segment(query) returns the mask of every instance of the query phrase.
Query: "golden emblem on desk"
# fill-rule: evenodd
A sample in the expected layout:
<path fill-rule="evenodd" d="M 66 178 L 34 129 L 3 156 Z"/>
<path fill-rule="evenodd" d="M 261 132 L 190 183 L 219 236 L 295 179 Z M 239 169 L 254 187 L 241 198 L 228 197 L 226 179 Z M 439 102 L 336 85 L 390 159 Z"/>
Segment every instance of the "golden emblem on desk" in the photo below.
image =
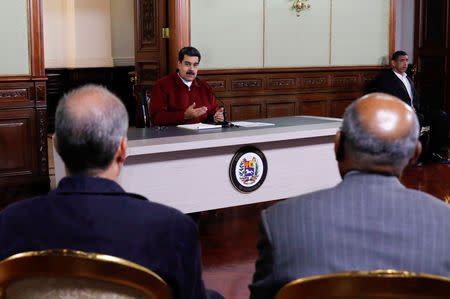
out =
<path fill-rule="evenodd" d="M 296 11 L 297 16 L 300 16 L 300 12 L 303 10 L 312 8 L 311 7 L 311 5 L 306 3 L 307 2 L 310 0 L 294 0 L 291 8 Z"/>

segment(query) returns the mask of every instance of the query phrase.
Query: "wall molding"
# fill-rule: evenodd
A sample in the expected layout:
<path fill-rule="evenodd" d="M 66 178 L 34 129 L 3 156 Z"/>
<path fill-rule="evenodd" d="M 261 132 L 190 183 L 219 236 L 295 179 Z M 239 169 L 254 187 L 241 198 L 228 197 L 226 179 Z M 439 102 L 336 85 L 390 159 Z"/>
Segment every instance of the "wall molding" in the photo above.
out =
<path fill-rule="evenodd" d="M 113 58 L 114 67 L 115 66 L 134 66 L 135 64 L 135 58 L 133 57 L 116 57 L 118 58 Z"/>
<path fill-rule="evenodd" d="M 106 67 L 113 67 L 114 63 L 113 62 L 113 58 L 111 57 L 92 57 L 88 58 L 75 58 L 73 62 L 69 67 L 70 68 L 90 68 L 95 67 L 93 68 Z"/>

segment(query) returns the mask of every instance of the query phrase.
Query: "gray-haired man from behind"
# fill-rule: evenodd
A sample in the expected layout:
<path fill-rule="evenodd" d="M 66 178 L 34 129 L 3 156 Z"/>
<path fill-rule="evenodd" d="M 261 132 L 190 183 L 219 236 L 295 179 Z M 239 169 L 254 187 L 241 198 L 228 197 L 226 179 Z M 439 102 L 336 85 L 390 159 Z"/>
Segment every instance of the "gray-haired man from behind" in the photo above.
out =
<path fill-rule="evenodd" d="M 399 177 L 408 163 L 414 163 L 420 155 L 421 147 L 418 137 L 418 121 L 413 109 L 397 98 L 386 94 L 376 93 L 360 98 L 349 106 L 345 112 L 342 127 L 335 137 L 335 154 L 343 181 L 333 188 L 299 196 L 279 203 L 262 212 L 261 229 L 262 235 L 258 243 L 259 257 L 257 261 L 253 282 L 250 286 L 251 298 L 273 298 L 283 285 L 298 278 L 347 271 L 367 271 L 379 269 L 394 269 L 450 276 L 450 205 L 426 193 L 406 188 L 400 183 Z"/>
<path fill-rule="evenodd" d="M 0 213 L 0 260 L 23 251 L 63 248 L 107 254 L 127 259 L 150 269 L 160 275 L 169 285 L 175 298 L 206 298 L 206 293 L 203 285 L 200 247 L 196 225 L 190 218 L 177 210 L 160 204 L 154 203 L 141 196 L 126 192 L 116 183 L 126 156 L 128 121 L 127 111 L 119 99 L 105 88 L 93 85 L 88 85 L 75 90 L 64 96 L 57 107 L 55 128 L 56 134 L 55 141 L 56 149 L 64 162 L 69 175 L 59 182 L 57 189 L 44 196 L 37 197 L 19 202 L 8 207 Z"/>

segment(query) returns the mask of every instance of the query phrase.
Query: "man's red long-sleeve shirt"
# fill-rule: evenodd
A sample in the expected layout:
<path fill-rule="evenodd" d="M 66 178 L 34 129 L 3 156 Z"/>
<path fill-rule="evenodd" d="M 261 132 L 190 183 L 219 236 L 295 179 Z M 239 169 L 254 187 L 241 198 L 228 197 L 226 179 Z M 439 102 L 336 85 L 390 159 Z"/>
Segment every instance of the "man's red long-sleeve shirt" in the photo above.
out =
<path fill-rule="evenodd" d="M 175 125 L 189 123 L 195 123 L 208 121 L 212 121 L 215 113 L 219 109 L 217 101 L 209 84 L 202 80 L 196 78 L 190 87 L 184 84 L 177 73 L 173 73 L 158 80 L 152 91 L 149 106 L 150 118 L 152 125 Z M 195 108 L 206 106 L 208 112 L 197 118 L 185 120 L 184 115 L 187 108 L 195 102 Z"/>

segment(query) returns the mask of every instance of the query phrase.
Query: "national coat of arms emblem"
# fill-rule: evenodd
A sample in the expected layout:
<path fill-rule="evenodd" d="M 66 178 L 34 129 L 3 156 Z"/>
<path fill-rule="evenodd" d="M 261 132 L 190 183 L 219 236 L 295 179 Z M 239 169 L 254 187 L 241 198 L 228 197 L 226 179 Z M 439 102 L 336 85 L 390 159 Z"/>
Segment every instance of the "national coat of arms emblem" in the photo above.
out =
<path fill-rule="evenodd" d="M 230 179 L 234 187 L 241 192 L 248 193 L 257 189 L 261 186 L 265 179 L 267 171 L 267 162 L 263 153 L 255 147 L 247 146 L 238 150 L 231 161 L 229 171 Z"/>
<path fill-rule="evenodd" d="M 258 167 L 258 163 L 256 157 L 252 157 L 254 158 L 248 162 L 245 158 L 241 160 L 241 162 L 239 166 L 239 178 L 242 183 L 246 185 L 248 185 L 254 183 L 257 179 L 259 175 Z"/>

